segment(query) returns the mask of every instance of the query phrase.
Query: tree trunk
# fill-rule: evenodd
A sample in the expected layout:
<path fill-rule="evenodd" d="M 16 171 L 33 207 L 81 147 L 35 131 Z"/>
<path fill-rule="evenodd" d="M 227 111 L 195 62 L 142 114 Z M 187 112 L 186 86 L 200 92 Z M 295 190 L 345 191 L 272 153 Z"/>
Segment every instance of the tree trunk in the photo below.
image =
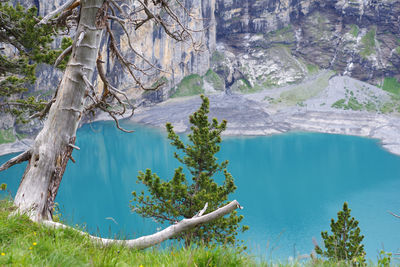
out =
<path fill-rule="evenodd" d="M 59 88 L 56 101 L 52 106 L 43 128 L 36 138 L 31 152 L 31 156 L 15 198 L 14 203 L 19 208 L 19 212 L 27 213 L 33 221 L 52 220 L 53 204 L 67 164 L 72 152 L 76 137 L 77 128 L 83 112 L 86 87 L 84 77 L 91 81 L 94 70 L 103 30 L 96 28 L 96 21 L 100 15 L 100 10 L 104 4 L 104 0 L 82 0 L 81 4 L 80 19 L 75 38 L 72 53 Z"/>

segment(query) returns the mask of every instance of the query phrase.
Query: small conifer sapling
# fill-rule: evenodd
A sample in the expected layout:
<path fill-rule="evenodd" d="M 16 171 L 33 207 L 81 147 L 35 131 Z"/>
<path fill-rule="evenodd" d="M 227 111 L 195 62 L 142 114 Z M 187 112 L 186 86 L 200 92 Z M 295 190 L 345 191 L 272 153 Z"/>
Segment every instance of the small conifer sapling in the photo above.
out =
<path fill-rule="evenodd" d="M 188 118 L 191 124 L 191 131 L 188 135 L 189 144 L 185 144 L 175 132 L 170 122 L 166 124 L 168 138 L 173 146 L 182 153 L 174 153 L 174 157 L 187 168 L 191 176 L 191 180 L 187 179 L 182 167 L 176 169 L 173 177 L 168 181 L 163 181 L 149 169 L 139 173 L 138 182 L 145 185 L 149 194 L 133 192 L 132 209 L 141 216 L 152 218 L 158 222 L 173 224 L 183 218 L 192 218 L 208 203 L 207 213 L 217 209 L 227 203 L 228 196 L 236 190 L 233 177 L 227 170 L 228 160 L 218 164 L 215 154 L 220 150 L 221 134 L 226 128 L 227 121 L 223 120 L 220 124 L 214 117 L 210 123 L 208 119 L 209 107 L 209 99 L 202 95 L 202 103 L 199 109 Z M 192 243 L 215 244 L 215 243 L 236 245 L 236 237 L 239 225 L 243 218 L 235 211 L 229 215 L 176 236 L 177 240 L 184 240 L 186 247 Z M 219 173 L 223 173 L 224 180 L 220 186 L 215 180 L 215 176 Z M 243 226 L 241 230 L 245 231 L 249 227 Z"/>
<path fill-rule="evenodd" d="M 347 202 L 343 203 L 343 209 L 337 213 L 338 218 L 336 222 L 331 218 L 331 229 L 332 235 L 328 235 L 326 231 L 321 233 L 321 235 L 326 249 L 324 252 L 318 245 L 314 248 L 316 253 L 331 260 L 364 262 L 365 252 L 364 247 L 361 243 L 364 237 L 364 236 L 360 234 L 360 229 L 358 226 L 358 221 L 353 217 L 351 217 Z"/>

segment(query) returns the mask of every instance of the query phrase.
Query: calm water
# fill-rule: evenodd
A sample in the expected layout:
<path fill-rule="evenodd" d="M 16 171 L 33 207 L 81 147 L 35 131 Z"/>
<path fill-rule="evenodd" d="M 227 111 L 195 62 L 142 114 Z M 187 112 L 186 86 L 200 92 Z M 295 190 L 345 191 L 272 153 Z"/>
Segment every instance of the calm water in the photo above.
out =
<path fill-rule="evenodd" d="M 311 252 L 313 246 L 312 237 L 321 243 L 320 234 L 321 230 L 329 230 L 330 219 L 336 216 L 344 201 L 348 201 L 354 217 L 359 220 L 368 258 L 376 259 L 377 251 L 383 248 L 388 251 L 396 251 L 400 246 L 400 220 L 388 215 L 388 210 L 400 213 L 400 157 L 390 154 L 382 149 L 375 140 L 348 136 L 304 133 L 298 133 L 267 137 L 245 138 L 225 138 L 218 158 L 230 160 L 229 170 L 235 178 L 238 189 L 234 196 L 245 209 L 239 212 L 245 216 L 244 223 L 250 226 L 250 230 L 241 236 L 254 253 L 277 259 Z M 108 236 L 133 237 L 153 232 L 158 226 L 148 219 L 144 219 L 130 212 L 129 205 L 132 190 L 142 189 L 135 181 L 138 171 L 150 168 L 162 178 L 170 178 L 175 168 L 179 166 L 178 162 L 172 157 L 173 149 L 166 138 L 166 134 L 158 130 L 134 125 L 124 125 L 137 131 L 131 135 L 117 131 L 110 121 L 83 126 L 78 133 L 77 145 L 82 149 L 73 153 L 76 164 L 69 163 L 56 200 L 59 204 L 63 214 L 70 223 L 86 224 L 90 232 Z M 12 194 L 16 192 L 25 164 L 0 173 L 0 183 L 4 182 L 8 184 Z M 4 162 L 15 155 L 0 156 L 0 163 Z"/>

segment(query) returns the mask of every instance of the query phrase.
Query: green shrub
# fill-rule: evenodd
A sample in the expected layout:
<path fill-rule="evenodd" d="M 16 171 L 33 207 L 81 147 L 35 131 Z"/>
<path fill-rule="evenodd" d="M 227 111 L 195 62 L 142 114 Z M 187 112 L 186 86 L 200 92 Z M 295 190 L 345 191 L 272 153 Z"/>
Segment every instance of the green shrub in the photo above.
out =
<path fill-rule="evenodd" d="M 349 109 L 359 111 L 363 109 L 363 105 L 357 101 L 357 99 L 353 96 L 351 97 L 350 98 L 348 102 L 346 110 L 347 109 Z"/>
<path fill-rule="evenodd" d="M 383 104 L 380 109 L 380 112 L 384 114 L 391 113 L 393 112 L 395 108 L 395 104 L 392 102 L 387 102 Z"/>
<path fill-rule="evenodd" d="M 365 106 L 365 109 L 369 112 L 376 112 L 377 110 L 377 109 L 376 105 L 372 102 L 369 101 Z"/>
<path fill-rule="evenodd" d="M 333 103 L 331 107 L 339 109 L 344 109 L 346 105 L 346 101 L 345 99 L 341 99 L 339 100 L 334 103 Z"/>
<path fill-rule="evenodd" d="M 221 134 L 226 128 L 226 120 L 219 124 L 215 118 L 210 122 L 208 121 L 209 105 L 209 99 L 201 95 L 203 101 L 200 108 L 190 116 L 191 132 L 188 136 L 189 144 L 184 144 L 175 132 L 171 124 L 167 123 L 166 127 L 171 143 L 181 154 L 175 152 L 174 157 L 187 168 L 192 176 L 191 181 L 187 179 L 182 167 L 176 169 L 173 178 L 168 181 L 163 181 L 148 168 L 145 173 L 139 172 L 138 182 L 146 186 L 149 194 L 133 192 L 132 210 L 144 217 L 153 218 L 156 222 L 172 224 L 184 218 L 191 218 L 202 209 L 208 203 L 207 213 L 227 204 L 228 196 L 236 190 L 233 177 L 227 170 L 228 161 L 217 163 L 216 153 L 220 150 Z M 180 234 L 174 237 L 179 240 L 184 240 L 187 248 L 191 243 L 204 244 L 212 244 L 235 245 L 238 228 L 243 216 L 238 216 L 236 210 L 228 216 L 220 218 Z M 223 184 L 219 186 L 214 179 L 221 172 L 225 178 Z M 248 226 L 243 226 L 242 231 L 247 230 Z"/>

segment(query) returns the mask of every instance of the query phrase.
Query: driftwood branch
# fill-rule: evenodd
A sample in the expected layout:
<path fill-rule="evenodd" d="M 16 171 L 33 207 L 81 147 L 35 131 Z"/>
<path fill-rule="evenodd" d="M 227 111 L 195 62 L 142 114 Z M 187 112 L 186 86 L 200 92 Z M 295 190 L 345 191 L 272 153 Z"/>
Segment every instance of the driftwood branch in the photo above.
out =
<path fill-rule="evenodd" d="M 153 246 L 171 238 L 182 232 L 193 228 L 201 224 L 209 222 L 226 215 L 238 208 L 242 208 L 238 202 L 235 200 L 228 204 L 208 214 L 188 219 L 185 219 L 158 232 L 151 235 L 143 236 L 139 238 L 130 240 L 125 240 L 107 239 L 90 235 L 84 232 L 74 229 L 76 231 L 83 235 L 87 235 L 90 239 L 99 244 L 105 246 L 115 244 L 122 245 L 130 248 L 137 249 L 144 249 Z M 56 228 L 72 228 L 63 224 L 51 221 L 43 221 L 44 225 Z"/>
<path fill-rule="evenodd" d="M 7 162 L 0 166 L 0 171 L 3 171 L 15 165 L 23 162 L 29 160 L 31 155 L 31 152 L 32 151 L 28 150 L 19 155 L 7 161 Z"/>

